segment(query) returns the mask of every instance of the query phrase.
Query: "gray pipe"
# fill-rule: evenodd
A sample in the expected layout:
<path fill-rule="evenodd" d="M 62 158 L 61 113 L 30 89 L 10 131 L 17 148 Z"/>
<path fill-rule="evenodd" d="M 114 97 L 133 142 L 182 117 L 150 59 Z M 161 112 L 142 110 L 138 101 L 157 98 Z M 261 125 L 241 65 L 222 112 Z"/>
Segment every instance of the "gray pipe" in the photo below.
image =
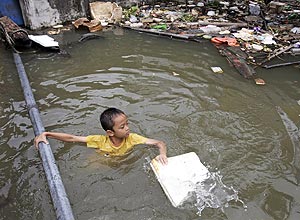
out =
<path fill-rule="evenodd" d="M 51 145 L 40 142 L 39 145 L 39 150 L 49 187 L 56 214 L 58 220 L 74 220 L 74 218 L 70 204 L 58 169 L 50 146 Z M 29 114 L 34 130 L 35 135 L 39 135 L 45 130 L 43 126 L 37 106 L 24 68 L 20 55 L 16 53 L 13 53 L 15 62 L 18 72 L 26 103 Z"/>

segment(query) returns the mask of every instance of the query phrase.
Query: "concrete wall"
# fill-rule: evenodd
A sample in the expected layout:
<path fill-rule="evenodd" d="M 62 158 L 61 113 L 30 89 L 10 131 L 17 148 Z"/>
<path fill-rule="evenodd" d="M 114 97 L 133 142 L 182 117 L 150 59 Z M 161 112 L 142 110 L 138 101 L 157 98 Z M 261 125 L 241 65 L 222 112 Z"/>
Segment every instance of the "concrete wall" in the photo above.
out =
<path fill-rule="evenodd" d="M 74 20 L 80 17 L 86 17 L 89 10 L 88 6 L 89 0 L 19 0 L 24 20 L 25 26 L 33 30 L 51 26 Z"/>
<path fill-rule="evenodd" d="M 33 30 L 40 29 L 44 27 L 49 27 L 71 21 L 75 20 L 81 17 L 89 17 L 90 12 L 89 7 L 89 3 L 97 1 L 98 0 L 19 0 L 20 6 L 22 11 L 24 22 L 26 27 Z M 113 0 L 110 2 L 115 2 L 122 6 L 130 6 L 140 2 L 155 3 L 157 0 Z M 107 2 L 107 0 L 102 0 L 103 2 Z"/>

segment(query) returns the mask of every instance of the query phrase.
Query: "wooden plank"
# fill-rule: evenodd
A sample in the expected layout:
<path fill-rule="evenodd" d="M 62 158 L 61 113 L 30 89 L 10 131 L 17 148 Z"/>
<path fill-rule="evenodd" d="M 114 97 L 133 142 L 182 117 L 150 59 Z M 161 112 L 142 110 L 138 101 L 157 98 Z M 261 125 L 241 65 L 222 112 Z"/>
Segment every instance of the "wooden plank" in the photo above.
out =
<path fill-rule="evenodd" d="M 220 51 L 221 49 L 221 54 L 222 54 L 227 57 L 230 62 L 244 78 L 248 79 L 252 79 L 256 73 L 254 69 L 249 65 L 247 63 L 243 57 L 239 56 L 237 52 L 234 53 L 232 52 L 227 48 L 223 46 L 219 46 Z"/>
<path fill-rule="evenodd" d="M 23 32 L 25 31 L 20 31 L 21 29 L 16 23 L 12 21 L 9 17 L 5 16 L 0 18 L 0 23 L 1 25 L 8 34 L 15 39 L 20 39 L 25 38 L 27 37 L 28 39 L 27 34 Z"/>
<path fill-rule="evenodd" d="M 173 38 L 173 37 L 176 38 L 183 39 L 187 40 L 191 38 L 191 36 L 189 35 L 185 35 L 170 33 L 162 31 L 153 30 L 153 29 L 136 28 L 131 27 L 127 26 L 123 26 L 126 28 L 137 31 L 142 32 L 149 33 L 157 35 L 161 35 L 166 36 Z"/>
<path fill-rule="evenodd" d="M 281 63 L 270 65 L 264 65 L 263 67 L 267 69 L 278 67 L 286 66 L 291 65 L 300 64 L 300 61 L 296 61 L 292 62 L 289 62 Z"/>
<path fill-rule="evenodd" d="M 30 40 L 26 31 L 22 29 L 14 22 L 9 18 L 6 16 L 0 18 L 0 37 L 4 39 L 6 43 L 16 51 L 15 47 L 18 46 L 23 47 L 27 47 L 31 46 L 31 40 Z"/>
<path fill-rule="evenodd" d="M 294 44 L 293 44 L 289 45 L 290 46 L 280 48 L 278 52 L 276 52 L 272 55 L 261 62 L 258 64 L 261 65 L 265 63 L 265 62 L 269 61 L 274 58 L 285 52 L 289 50 L 293 47 L 294 47 Z"/>

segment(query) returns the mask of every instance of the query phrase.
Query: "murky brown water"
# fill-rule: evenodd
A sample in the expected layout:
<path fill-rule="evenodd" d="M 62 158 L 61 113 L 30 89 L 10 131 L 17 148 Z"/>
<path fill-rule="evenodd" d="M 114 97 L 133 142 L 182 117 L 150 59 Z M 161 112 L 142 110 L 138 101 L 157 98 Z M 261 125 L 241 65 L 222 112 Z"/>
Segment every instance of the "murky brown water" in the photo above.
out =
<path fill-rule="evenodd" d="M 124 110 L 130 118 L 131 130 L 148 137 L 164 140 L 167 144 L 169 157 L 194 150 L 211 172 L 218 172 L 226 185 L 234 187 L 247 209 L 240 202 L 231 202 L 224 210 L 207 208 L 203 210 L 201 219 L 228 219 L 233 220 L 250 219 L 277 220 L 288 219 L 295 220 L 300 218 L 300 208 L 299 165 L 295 162 L 298 155 L 294 153 L 294 146 L 275 107 L 279 105 L 292 121 L 299 127 L 300 106 L 296 103 L 300 98 L 300 70 L 295 67 L 289 67 L 267 70 L 257 69 L 258 75 L 267 82 L 267 86 L 256 86 L 253 81 L 243 79 L 224 57 L 220 56 L 214 46 L 207 42 L 203 43 L 188 42 L 126 31 L 123 35 L 116 35 L 112 32 L 104 33 L 104 39 L 94 40 L 79 44 L 75 42 L 81 34 L 67 33 L 59 39 L 64 48 L 70 53 L 70 57 L 52 53 L 41 52 L 21 54 L 22 59 L 41 113 L 44 125 L 47 130 L 84 135 L 102 133 L 98 119 L 100 114 L 106 107 L 115 106 Z M 50 142 L 76 219 L 131 219 L 160 219 L 167 220 L 200 219 L 194 208 L 177 209 L 173 207 L 167 199 L 144 158 L 153 158 L 157 153 L 156 149 L 140 146 L 126 156 L 119 158 L 103 158 L 94 151 L 79 144 L 67 143 L 51 140 Z M 0 219 L 56 219 L 39 154 L 33 146 L 33 130 L 25 108 L 24 99 L 11 51 L 5 51 L 2 44 L 0 56 L 0 112 L 1 137 L 0 160 Z M 213 74 L 210 66 L 221 66 L 225 74 Z"/>

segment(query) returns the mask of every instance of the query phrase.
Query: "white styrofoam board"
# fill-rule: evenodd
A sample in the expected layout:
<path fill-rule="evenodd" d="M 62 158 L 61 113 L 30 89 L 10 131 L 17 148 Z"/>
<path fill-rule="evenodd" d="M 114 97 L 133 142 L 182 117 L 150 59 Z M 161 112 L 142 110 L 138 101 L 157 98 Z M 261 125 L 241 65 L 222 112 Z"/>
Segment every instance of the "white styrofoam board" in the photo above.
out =
<path fill-rule="evenodd" d="M 198 157 L 195 152 L 188 153 L 168 158 L 168 165 L 163 165 L 154 159 L 150 163 L 151 167 L 155 174 L 160 184 L 168 198 L 171 202 L 174 207 L 181 205 L 188 197 L 190 192 L 194 191 L 196 185 L 202 182 L 208 178 L 209 172 L 207 168 L 203 165 Z"/>

